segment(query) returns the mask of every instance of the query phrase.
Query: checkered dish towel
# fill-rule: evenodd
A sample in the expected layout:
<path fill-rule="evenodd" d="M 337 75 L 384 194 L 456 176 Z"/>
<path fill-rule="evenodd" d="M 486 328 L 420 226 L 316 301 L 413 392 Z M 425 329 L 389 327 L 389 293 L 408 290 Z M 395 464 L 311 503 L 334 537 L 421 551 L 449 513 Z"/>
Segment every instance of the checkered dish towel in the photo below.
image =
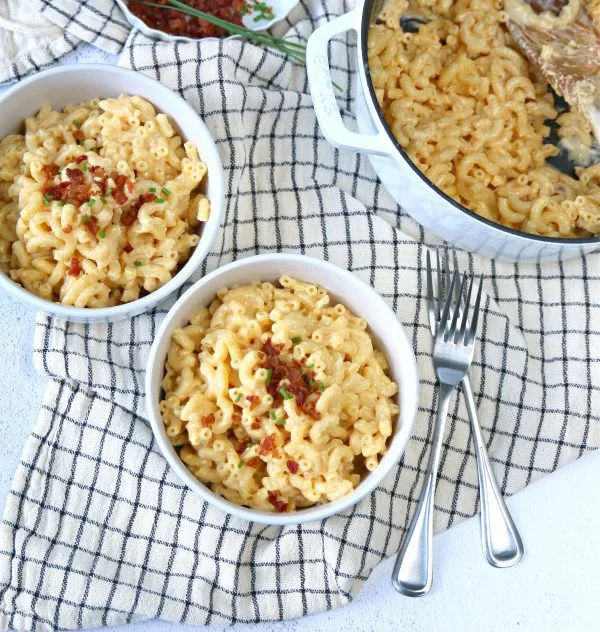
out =
<path fill-rule="evenodd" d="M 213 249 L 197 277 L 231 260 L 263 252 L 298 252 L 328 260 L 353 271 L 383 294 L 402 321 L 417 354 L 421 379 L 420 409 L 413 437 L 401 463 L 372 494 L 351 510 L 318 523 L 281 527 L 251 524 L 215 510 L 182 485 L 156 447 L 144 412 L 143 379 L 149 349 L 158 326 L 175 297 L 152 312 L 117 324 L 77 325 L 39 315 L 35 339 L 35 361 L 39 371 L 51 378 L 38 421 L 26 445 L 7 503 L 0 533 L 0 623 L 18 630 L 66 629 L 110 625 L 154 617 L 197 624 L 265 621 L 296 617 L 346 604 L 355 596 L 375 565 L 398 550 L 422 485 L 437 398 L 424 296 L 424 245 L 435 245 L 435 239 L 404 214 L 380 184 L 364 155 L 335 150 L 323 139 L 314 116 L 304 70 L 273 51 L 234 40 L 171 44 L 154 42 L 133 31 L 126 43 L 119 63 L 154 77 L 176 90 L 198 110 L 214 136 L 224 161 L 227 192 L 226 217 Z M 600 259 L 597 254 L 565 263 L 519 266 L 461 254 L 460 265 L 484 276 L 487 299 L 471 375 L 495 473 L 504 494 L 511 494 L 600 444 L 600 392 L 590 386 L 600 382 Z M 452 403 L 436 498 L 435 530 L 440 531 L 478 512 L 478 487 L 468 419 L 461 397 Z M 83 39 L 98 39 L 97 24 L 114 9 L 110 0 L 44 0 L 45 14 Z M 353 8 L 349 1 L 302 2 L 282 27 L 304 43 L 314 28 Z M 334 81 L 345 88 L 339 102 L 348 124 L 352 124 L 355 41 L 333 43 Z"/>

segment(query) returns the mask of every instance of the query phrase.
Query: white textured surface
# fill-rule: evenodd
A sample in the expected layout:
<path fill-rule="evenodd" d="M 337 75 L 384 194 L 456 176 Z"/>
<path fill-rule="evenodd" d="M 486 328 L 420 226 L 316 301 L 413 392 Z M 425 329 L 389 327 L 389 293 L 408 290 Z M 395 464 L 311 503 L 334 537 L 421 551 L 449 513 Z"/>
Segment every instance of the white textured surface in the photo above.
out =
<path fill-rule="evenodd" d="M 493 569 L 485 563 L 480 547 L 478 518 L 471 519 L 435 538 L 435 583 L 433 591 L 426 597 L 414 600 L 397 595 L 388 583 L 394 560 L 387 560 L 378 567 L 355 602 L 343 609 L 288 622 L 243 626 L 247 632 L 345 631 L 406 630 L 413 632 L 459 631 L 464 632 L 504 632 L 520 630 L 527 632 L 590 632 L 598 630 L 597 605 L 600 599 L 600 500 L 597 481 L 600 468 L 600 453 L 595 453 L 534 484 L 508 502 L 527 547 L 525 558 L 517 568 L 502 570 Z M 26 437 L 33 427 L 46 381 L 34 372 L 31 354 L 34 312 L 3 295 L 0 299 L 0 365 L 2 372 L 0 403 L 0 502 L 3 506 Z M 161 622 L 146 622 L 111 629 L 117 632 L 156 632 L 180 628 Z M 67 63 L 91 61 L 114 61 L 111 57 L 89 47 L 66 58 Z"/>

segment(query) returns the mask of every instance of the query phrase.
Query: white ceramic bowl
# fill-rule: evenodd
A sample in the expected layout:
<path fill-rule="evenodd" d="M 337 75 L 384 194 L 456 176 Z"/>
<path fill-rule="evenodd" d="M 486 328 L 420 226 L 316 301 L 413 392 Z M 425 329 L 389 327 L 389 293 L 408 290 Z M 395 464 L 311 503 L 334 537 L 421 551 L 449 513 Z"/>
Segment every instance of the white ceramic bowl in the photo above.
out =
<path fill-rule="evenodd" d="M 276 23 L 286 18 L 293 7 L 298 4 L 298 0 L 269 0 L 268 4 L 273 10 L 273 18 L 269 20 L 264 20 L 254 21 L 255 13 L 250 13 L 242 18 L 242 22 L 245 28 L 255 31 L 261 31 L 269 28 Z M 115 0 L 123 12 L 126 18 L 131 25 L 148 37 L 162 41 L 169 42 L 198 42 L 198 38 L 192 38 L 184 36 L 173 35 L 150 27 L 142 20 L 132 13 L 128 8 L 127 0 Z"/>
<path fill-rule="evenodd" d="M 155 291 L 135 301 L 112 307 L 102 308 L 77 308 L 45 300 L 29 292 L 0 271 L 0 290 L 29 303 L 42 312 L 76 322 L 116 321 L 139 314 L 152 308 L 183 284 L 200 265 L 206 256 L 217 234 L 224 211 L 224 183 L 222 163 L 214 141 L 207 127 L 190 105 L 177 94 L 159 82 L 140 73 L 110 65 L 94 64 L 80 64 L 71 66 L 58 67 L 35 75 L 19 83 L 4 94 L 0 100 L 0 137 L 22 130 L 24 118 L 34 114 L 44 104 L 50 104 L 55 108 L 60 108 L 67 104 L 83 102 L 96 97 L 114 97 L 123 94 L 142 96 L 149 101 L 160 111 L 168 115 L 176 125 L 183 139 L 194 141 L 198 146 L 201 159 L 206 163 L 208 171 L 207 177 L 206 194 L 211 203 L 211 214 L 209 220 L 201 226 L 200 240 L 189 259 L 171 280 Z"/>
<path fill-rule="evenodd" d="M 266 254 L 239 260 L 214 271 L 193 285 L 177 302 L 168 313 L 157 334 L 151 349 L 145 383 L 147 409 L 155 438 L 163 454 L 182 481 L 206 501 L 226 512 L 249 521 L 275 525 L 291 524 L 319 520 L 348 509 L 373 490 L 396 465 L 401 457 L 410 438 L 417 409 L 418 395 L 418 380 L 416 363 L 412 348 L 396 315 L 377 292 L 350 272 L 325 261 L 306 256 L 287 254 Z M 166 433 L 159 408 L 165 361 L 170 344 L 172 331 L 187 324 L 190 318 L 200 307 L 209 305 L 218 290 L 238 284 L 245 284 L 255 281 L 277 281 L 281 275 L 288 275 L 323 286 L 329 291 L 333 301 L 342 303 L 350 310 L 366 320 L 376 347 L 385 352 L 390 365 L 390 374 L 399 386 L 398 400 L 400 411 L 388 449 L 376 470 L 367 474 L 352 493 L 335 501 L 290 513 L 276 513 L 254 510 L 237 505 L 216 494 L 194 477 L 179 458 Z"/>

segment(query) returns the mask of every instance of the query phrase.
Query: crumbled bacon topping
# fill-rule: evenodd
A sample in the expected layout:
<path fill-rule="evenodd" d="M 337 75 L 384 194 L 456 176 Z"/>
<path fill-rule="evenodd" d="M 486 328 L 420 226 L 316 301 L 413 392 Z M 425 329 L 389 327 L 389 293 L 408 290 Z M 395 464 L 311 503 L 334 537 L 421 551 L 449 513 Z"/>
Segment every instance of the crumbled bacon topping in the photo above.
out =
<path fill-rule="evenodd" d="M 254 430 L 258 430 L 261 426 L 260 422 L 256 421 L 253 421 L 251 424 L 251 428 Z"/>
<path fill-rule="evenodd" d="M 124 247 L 124 251 L 127 253 L 129 253 L 133 251 L 133 246 L 129 245 L 131 244 L 126 244 Z"/>
<path fill-rule="evenodd" d="M 76 141 L 83 142 L 85 139 L 85 135 L 82 131 L 78 129 L 73 132 L 73 136 Z"/>
<path fill-rule="evenodd" d="M 96 237 L 98 230 L 98 219 L 94 216 L 89 216 L 89 219 L 83 223 L 86 229 L 92 236 Z"/>
<path fill-rule="evenodd" d="M 256 407 L 257 406 L 259 401 L 259 397 L 256 395 L 250 395 L 246 396 L 246 401 L 249 401 L 251 409 Z"/>
<path fill-rule="evenodd" d="M 127 203 L 128 198 L 125 192 L 125 186 L 130 193 L 133 189 L 133 183 L 125 176 L 118 173 L 115 169 L 111 173 L 111 177 L 115 183 L 115 187 L 112 193 L 113 197 L 117 203 L 121 205 Z"/>
<path fill-rule="evenodd" d="M 237 424 L 241 423 L 242 419 L 241 415 L 238 413 L 233 413 L 232 416 L 232 420 L 233 424 Z"/>
<path fill-rule="evenodd" d="M 64 232 L 68 234 L 72 232 L 72 226 L 70 225 L 68 225 L 63 228 Z"/>
<path fill-rule="evenodd" d="M 273 506 L 277 512 L 283 512 L 287 510 L 287 503 L 279 499 L 281 493 L 278 489 L 268 493 L 268 500 Z"/>
<path fill-rule="evenodd" d="M 50 179 L 59 173 L 59 169 L 58 165 L 51 163 L 53 164 L 47 164 L 42 167 L 41 172 L 45 178 Z"/>
<path fill-rule="evenodd" d="M 143 204 L 154 201 L 156 199 L 156 195 L 152 193 L 146 193 L 141 195 L 140 195 L 138 199 L 134 202 L 126 209 L 122 212 L 121 219 L 121 223 L 126 226 L 133 224 L 137 218 L 139 210 Z"/>
<path fill-rule="evenodd" d="M 265 437 L 261 442 L 259 449 L 259 454 L 264 456 L 275 449 L 275 434 L 270 434 Z"/>
<path fill-rule="evenodd" d="M 93 175 L 97 177 L 102 178 L 105 176 L 105 169 L 99 165 L 95 165 L 90 167 L 90 171 Z"/>
<path fill-rule="evenodd" d="M 293 359 L 288 362 L 284 361 L 280 353 L 284 345 L 273 345 L 271 339 L 267 339 L 263 344 L 263 351 L 266 356 L 266 360 L 261 366 L 272 371 L 267 390 L 272 397 L 275 405 L 279 405 L 284 400 L 281 391 L 282 387 L 294 396 L 297 406 L 307 415 L 318 420 L 320 416 L 315 407 L 321 393 L 315 380 L 313 371 L 304 367 L 299 361 Z"/>
<path fill-rule="evenodd" d="M 79 259 L 75 256 L 73 256 L 70 260 L 70 264 L 68 270 L 68 274 L 72 276 L 78 276 L 81 272 L 82 271 Z"/>
<path fill-rule="evenodd" d="M 287 467 L 290 472 L 290 473 L 295 474 L 298 472 L 299 465 L 296 461 L 292 460 L 288 460 L 287 463 Z"/>
<path fill-rule="evenodd" d="M 260 466 L 262 462 L 260 458 L 255 456 L 247 461 L 246 464 L 247 465 L 251 467 L 256 468 L 260 467 Z"/>
<path fill-rule="evenodd" d="M 213 425 L 215 421 L 215 418 L 213 412 L 202 417 L 201 422 L 203 427 L 209 427 Z"/>
<path fill-rule="evenodd" d="M 50 181 L 46 182 L 42 190 L 45 195 L 49 195 L 53 200 L 73 203 L 77 208 L 89 199 L 91 190 L 91 185 L 85 182 L 84 173 L 79 169 L 66 168 L 66 180 L 55 185 Z"/>
<path fill-rule="evenodd" d="M 245 440 L 240 443 L 241 444 L 237 447 L 236 451 L 238 454 L 242 454 L 247 448 L 250 443 L 250 441 L 249 440 Z"/>
<path fill-rule="evenodd" d="M 80 164 L 88 159 L 87 155 L 83 154 L 75 158 L 74 162 L 77 164 Z"/>

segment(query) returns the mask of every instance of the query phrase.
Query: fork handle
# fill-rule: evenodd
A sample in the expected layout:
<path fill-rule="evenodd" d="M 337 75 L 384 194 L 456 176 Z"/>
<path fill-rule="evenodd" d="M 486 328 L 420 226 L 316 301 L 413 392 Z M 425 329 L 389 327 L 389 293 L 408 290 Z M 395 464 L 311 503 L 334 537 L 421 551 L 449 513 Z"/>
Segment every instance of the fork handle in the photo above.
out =
<path fill-rule="evenodd" d="M 471 423 L 476 458 L 480 492 L 481 508 L 481 531 L 482 545 L 487 561 L 494 567 L 509 567 L 518 563 L 522 559 L 524 548 L 520 535 L 509 512 L 493 474 L 486 446 L 477 414 L 476 406 L 468 373 L 461 383 Z"/>
<path fill-rule="evenodd" d="M 440 383 L 440 391 L 437 416 L 424 483 L 415 513 L 412 518 L 408 532 L 397 557 L 392 576 L 392 584 L 397 591 L 407 596 L 418 597 L 426 594 L 430 589 L 432 584 L 433 558 L 432 546 L 433 536 L 433 518 L 435 489 L 444 432 L 450 398 L 455 387 Z"/>

